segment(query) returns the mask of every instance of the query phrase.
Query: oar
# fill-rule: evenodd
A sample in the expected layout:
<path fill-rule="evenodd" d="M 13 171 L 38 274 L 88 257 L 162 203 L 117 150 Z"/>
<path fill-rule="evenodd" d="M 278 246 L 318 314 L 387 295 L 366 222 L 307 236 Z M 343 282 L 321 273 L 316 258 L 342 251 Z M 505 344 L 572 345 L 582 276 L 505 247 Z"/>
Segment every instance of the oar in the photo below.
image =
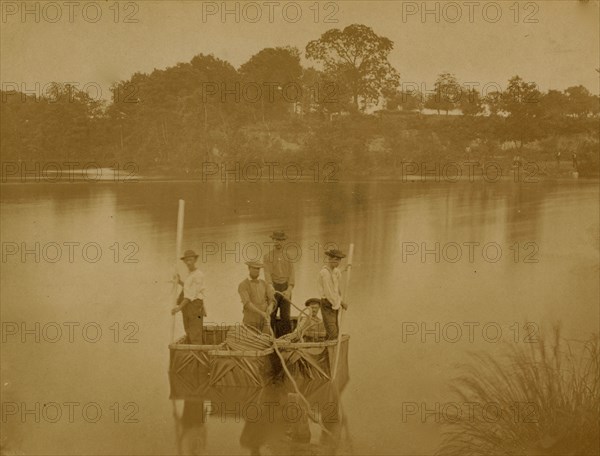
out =
<path fill-rule="evenodd" d="M 335 380 L 338 366 L 340 353 L 342 334 L 342 321 L 343 309 L 341 306 L 338 312 L 338 335 L 337 346 L 334 364 L 333 366 L 332 381 Z M 346 280 L 346 285 L 343 291 L 343 300 L 347 299 L 348 294 L 348 290 L 350 282 L 350 276 L 352 264 L 354 249 L 354 245 L 352 242 L 349 247 L 348 260 L 346 271 L 347 271 Z"/>
<path fill-rule="evenodd" d="M 181 254 L 183 233 L 185 201 L 182 199 L 180 199 L 178 209 L 177 227 L 176 242 L 176 252 L 175 256 L 174 271 L 176 275 L 178 272 L 179 258 Z M 179 297 L 178 288 L 178 283 L 174 278 L 173 289 L 173 307 L 177 305 L 178 295 Z M 175 314 L 172 315 L 171 334 L 171 342 L 175 342 Z"/>
<path fill-rule="evenodd" d="M 290 372 L 288 368 L 285 360 L 279 349 L 274 333 L 273 329 L 271 328 L 270 321 L 267 319 L 266 323 L 273 341 L 273 348 L 281 363 L 284 371 L 299 398 L 301 399 L 304 404 L 306 408 L 307 416 L 317 424 L 320 426 L 323 432 L 332 437 L 332 433 L 326 428 L 322 421 L 322 418 L 316 417 L 318 416 L 313 416 L 310 404 L 304 395 L 300 391 L 298 386 L 295 380 Z"/>
<path fill-rule="evenodd" d="M 296 305 L 282 293 L 278 291 L 275 291 L 274 294 L 280 296 L 281 296 L 282 299 L 287 302 L 292 306 L 297 309 L 300 313 L 300 315 L 304 315 L 307 310 L 306 306 L 304 309 L 303 309 Z"/>

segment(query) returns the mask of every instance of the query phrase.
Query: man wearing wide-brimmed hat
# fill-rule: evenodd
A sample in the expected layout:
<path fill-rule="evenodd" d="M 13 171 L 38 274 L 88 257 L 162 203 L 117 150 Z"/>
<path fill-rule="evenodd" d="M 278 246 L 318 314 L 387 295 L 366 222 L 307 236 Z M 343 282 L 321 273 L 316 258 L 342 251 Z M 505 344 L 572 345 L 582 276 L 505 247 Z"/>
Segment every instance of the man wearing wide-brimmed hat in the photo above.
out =
<path fill-rule="evenodd" d="M 188 340 L 188 344 L 203 345 L 203 319 L 206 315 L 204 306 L 205 292 L 205 282 L 203 273 L 196 268 L 196 264 L 198 256 L 193 250 L 186 250 L 181 259 L 186 265 L 189 271 L 188 275 L 183 282 L 177 273 L 176 279 L 183 288 L 181 300 L 172 310 L 172 314 L 182 310 L 182 315 L 184 327 Z"/>
<path fill-rule="evenodd" d="M 330 249 L 325 252 L 326 258 L 326 262 L 319 273 L 318 284 L 321 297 L 321 311 L 328 340 L 337 339 L 339 330 L 338 325 L 338 313 L 341 307 L 347 309 L 346 303 L 342 301 L 342 295 L 340 287 L 341 277 L 341 273 L 339 267 L 340 261 L 346 256 L 340 250 L 334 249 Z"/>
<path fill-rule="evenodd" d="M 273 294 L 265 281 L 259 278 L 260 269 L 264 266 L 262 263 L 253 261 L 246 262 L 249 272 L 249 277 L 240 283 L 238 287 L 238 291 L 243 305 L 243 322 L 245 325 L 252 326 L 266 334 L 270 334 L 269 326 L 270 322 L 270 314 L 272 310 L 274 302 Z"/>
<path fill-rule="evenodd" d="M 285 254 L 283 247 L 283 243 L 287 238 L 286 234 L 282 231 L 274 231 L 271 236 L 275 247 L 265 254 L 263 258 L 265 280 L 268 286 L 272 287 L 273 292 L 277 291 L 284 295 L 275 294 L 276 303 L 271 316 L 271 325 L 275 333 L 276 331 L 275 325 L 278 309 L 280 313 L 280 330 L 278 336 L 284 335 L 291 332 L 291 324 L 290 317 L 291 309 L 290 302 L 295 282 L 294 264 L 290 260 Z"/>

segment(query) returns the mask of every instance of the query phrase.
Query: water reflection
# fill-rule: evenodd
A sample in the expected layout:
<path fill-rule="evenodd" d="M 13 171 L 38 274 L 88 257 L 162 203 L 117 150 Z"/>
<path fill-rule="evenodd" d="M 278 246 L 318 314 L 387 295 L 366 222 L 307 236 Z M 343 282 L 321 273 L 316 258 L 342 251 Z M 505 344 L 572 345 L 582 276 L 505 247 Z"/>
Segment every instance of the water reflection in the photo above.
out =
<path fill-rule="evenodd" d="M 355 452 L 380 454 L 392 448 L 405 454 L 432 454 L 442 435 L 434 423 L 399 422 L 398 403 L 452 400 L 446 390 L 455 363 L 464 362 L 467 351 L 482 350 L 495 356 L 501 343 L 486 343 L 479 331 L 473 344 L 465 337 L 455 343 L 436 342 L 416 335 L 403 341 L 399 329 L 402 322 L 426 323 L 428 328 L 453 322 L 497 322 L 504 329 L 502 343 L 514 343 L 513 324 L 534 321 L 542 333 L 543 324 L 562 319 L 565 337 L 572 338 L 597 330 L 598 302 L 598 182 L 576 181 L 528 185 L 509 182 L 486 185 L 482 183 L 437 184 L 401 183 L 319 185 L 275 183 L 271 185 L 182 183 L 2 185 L 1 241 L 26 244 L 30 249 L 35 242 L 99 242 L 105 254 L 96 264 L 83 260 L 80 250 L 72 264 L 66 254 L 56 263 L 9 255 L 2 267 L 0 316 L 6 321 L 35 323 L 96 322 L 105 330 L 99 343 L 86 343 L 79 330 L 74 344 L 68 341 L 66 330 L 58 343 L 34 343 L 30 335 L 25 344 L 17 334 L 2 345 L 2 400 L 22 403 L 55 401 L 100 402 L 107 409 L 113 403 L 138 402 L 140 423 L 115 427 L 108 412 L 93 428 L 86 422 L 38 423 L 11 418 L 1 425 L 10 442 L 0 441 L 6 451 L 28 453 L 174 454 L 176 440 L 182 453 L 237 454 L 253 450 L 291 452 L 327 452 L 320 427 L 309 421 L 310 445 L 301 427 L 293 440 L 286 432 L 290 423 L 265 423 L 270 432 L 263 436 L 244 420 L 205 411 L 206 407 L 223 399 L 201 388 L 175 396 L 177 439 L 173 435 L 172 402 L 163 399 L 170 385 L 163 373 L 169 360 L 166 348 L 170 331 L 169 305 L 178 197 L 186 200 L 184 245 L 200 250 L 203 243 L 262 243 L 273 229 L 284 229 L 304 250 L 297 266 L 295 296 L 299 302 L 314 296 L 322 258 L 314 243 L 334 241 L 344 248 L 352 241 L 356 246 L 348 312 L 342 329 L 354 338 L 348 361 L 352 369 L 351 391 L 380 392 L 385 378 L 385 400 L 367 408 L 361 395 L 344 392 L 344 406 L 351 419 Z M 247 274 L 243 258 L 214 254 L 200 264 L 208 282 L 207 321 L 227 324 L 239 321 L 242 313 L 236 286 Z M 501 244 L 504 255 L 498 263 L 485 262 L 480 255 L 474 260 L 422 262 L 419 255 L 402 260 L 402 242 L 493 242 Z M 539 246 L 538 263 L 514 262 L 512 244 L 533 241 Z M 139 246 L 136 263 L 115 262 L 113 246 L 131 241 Z M 137 324 L 136 343 L 115 343 L 112 329 L 130 322 Z M 261 393 L 260 400 L 274 397 L 283 404 L 292 390 L 279 385 Z M 337 452 L 350 452 L 344 420 Z M 100 363 L 105 366 L 127 366 L 127 369 L 98 369 Z M 399 423 L 394 429 L 381 423 Z"/>
<path fill-rule="evenodd" d="M 177 407 L 177 401 L 172 401 L 174 419 L 178 454 L 185 455 L 199 455 L 206 454 L 204 451 L 206 447 L 207 431 L 205 424 L 205 403 L 201 397 L 197 400 L 184 400 L 183 409 L 180 416 Z"/>
<path fill-rule="evenodd" d="M 340 385 L 335 382 L 318 380 L 305 381 L 298 384 L 299 395 L 289 381 L 282 379 L 262 388 L 224 387 L 209 386 L 207 379 L 197 383 L 198 376 L 185 378 L 180 375 L 170 375 L 171 397 L 178 453 L 182 455 L 198 455 L 233 452 L 253 455 L 270 454 L 317 455 L 352 454 L 352 444 L 348 429 L 348 421 L 342 406 Z M 188 388 L 195 383 L 194 391 Z"/>

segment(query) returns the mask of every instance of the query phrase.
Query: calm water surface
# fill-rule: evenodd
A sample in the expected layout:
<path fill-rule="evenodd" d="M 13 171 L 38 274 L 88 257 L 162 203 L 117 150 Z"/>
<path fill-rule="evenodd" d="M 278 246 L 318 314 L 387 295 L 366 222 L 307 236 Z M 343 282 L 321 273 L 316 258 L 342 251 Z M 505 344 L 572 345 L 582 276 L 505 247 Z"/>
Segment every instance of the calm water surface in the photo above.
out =
<path fill-rule="evenodd" d="M 34 256 L 6 255 L 2 261 L 2 401 L 18 404 L 17 413 L 3 408 L 2 447 L 7 454 L 175 454 L 180 453 L 248 454 L 259 445 L 261 454 L 322 454 L 331 450 L 322 442 L 319 428 L 311 424 L 312 443 L 302 446 L 291 442 L 282 423 L 263 421 L 249 425 L 244 416 L 212 414 L 201 424 L 206 402 L 169 401 L 170 280 L 174 265 L 177 199 L 186 199 L 184 246 L 206 254 L 200 265 L 208 280 L 207 321 L 236 322 L 242 318 L 236 285 L 247 275 L 243 260 L 256 255 L 259 247 L 267 250 L 268 232 L 283 228 L 298 245 L 289 255 L 297 255 L 296 303 L 316 295 L 316 276 L 321 266 L 323 246 L 331 241 L 345 250 L 352 241 L 356 246 L 344 331 L 350 334 L 350 381 L 339 399 L 347 420 L 338 453 L 431 455 L 440 439 L 442 428 L 432 417 L 424 423 L 419 414 L 402 416 L 403 403 L 432 404 L 453 400 L 450 391 L 457 364 L 466 361 L 468 351 L 495 353 L 507 345 L 524 344 L 529 336 L 543 335 L 553 323 L 561 322 L 565 337 L 582 339 L 598 329 L 598 251 L 599 241 L 598 182 L 573 181 L 541 184 L 486 183 L 428 184 L 417 183 L 295 184 L 149 183 L 121 184 L 26 184 L 2 185 L 2 248 L 41 245 L 40 262 Z M 11 322 L 34 330 L 32 334 L 10 334 Z M 62 257 L 57 258 L 53 242 L 62 247 Z M 68 242 L 73 242 L 73 259 L 69 260 Z M 259 392 L 267 399 L 278 392 Z M 72 418 L 66 403 L 74 403 Z M 177 334 L 183 331 L 178 317 Z"/>

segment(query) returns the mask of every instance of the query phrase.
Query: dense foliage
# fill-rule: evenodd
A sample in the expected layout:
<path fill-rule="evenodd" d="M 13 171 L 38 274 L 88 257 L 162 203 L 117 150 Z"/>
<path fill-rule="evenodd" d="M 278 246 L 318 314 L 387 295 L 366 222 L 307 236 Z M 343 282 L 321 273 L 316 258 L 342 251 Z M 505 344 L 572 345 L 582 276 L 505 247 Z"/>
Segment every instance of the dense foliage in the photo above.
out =
<path fill-rule="evenodd" d="M 52 84 L 42 95 L 2 91 L 0 136 L 3 160 L 94 162 L 109 166 L 113 163 L 137 162 L 141 173 L 196 174 L 204 162 L 248 161 L 311 162 L 336 162 L 348 175 L 393 175 L 404 161 L 481 160 L 500 159 L 511 161 L 516 154 L 524 160 L 553 163 L 559 151 L 566 166 L 573 153 L 577 153 L 580 175 L 598 174 L 599 99 L 581 85 L 542 93 L 535 84 L 516 76 L 510 79 L 502 92 L 479 93 L 475 88 L 463 86 L 452 73 L 440 73 L 432 93 L 400 89 L 399 75 L 386 58 L 394 44 L 365 26 L 355 24 L 342 30 L 332 29 L 307 45 L 306 56 L 322 68 L 302 67 L 300 50 L 290 47 L 265 48 L 238 68 L 212 55 L 197 54 L 191 61 L 146 74 L 138 73 L 112 86 L 112 101 L 98 100 L 70 85 Z M 560 168 L 546 167 L 547 174 L 561 173 Z"/>

